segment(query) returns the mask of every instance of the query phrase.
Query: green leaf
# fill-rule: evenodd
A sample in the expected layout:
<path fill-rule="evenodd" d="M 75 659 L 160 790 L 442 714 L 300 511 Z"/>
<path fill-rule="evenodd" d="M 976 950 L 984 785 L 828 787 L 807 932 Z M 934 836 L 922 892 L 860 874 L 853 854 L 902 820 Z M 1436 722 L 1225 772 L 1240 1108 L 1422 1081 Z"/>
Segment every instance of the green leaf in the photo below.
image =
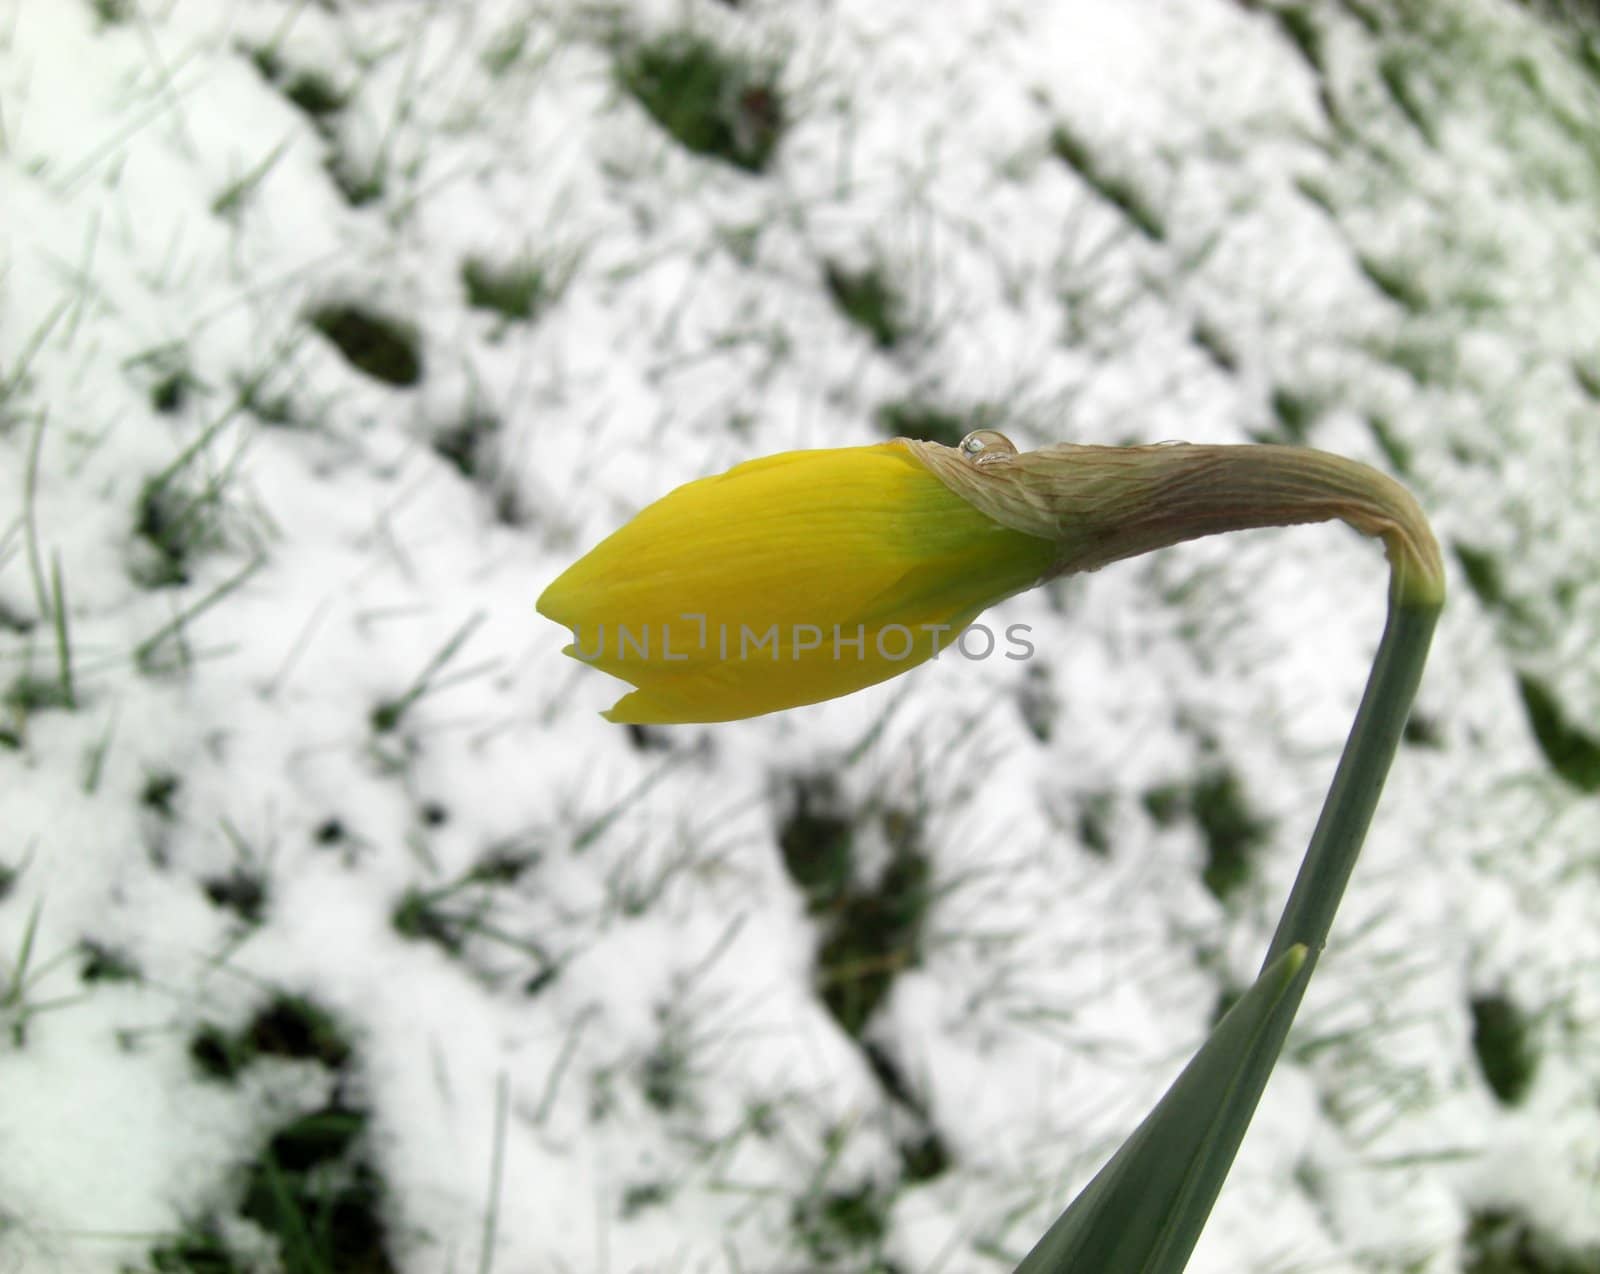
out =
<path fill-rule="evenodd" d="M 1229 1168 L 1284 1039 L 1313 964 L 1304 945 L 1294 945 L 1260 974 L 1253 986 L 1224 1017 L 1157 1106 L 1018 1266 L 1016 1274 L 1063 1274 L 1068 1271 L 1094 1271 L 1098 1274 L 1178 1274 L 1182 1271 Z"/>

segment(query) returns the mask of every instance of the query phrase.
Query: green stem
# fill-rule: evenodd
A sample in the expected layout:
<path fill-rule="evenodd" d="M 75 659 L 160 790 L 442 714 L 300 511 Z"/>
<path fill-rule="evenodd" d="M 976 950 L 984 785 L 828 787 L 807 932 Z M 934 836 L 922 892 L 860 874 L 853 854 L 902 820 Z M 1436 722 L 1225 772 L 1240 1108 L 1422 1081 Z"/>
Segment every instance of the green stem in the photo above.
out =
<path fill-rule="evenodd" d="M 1361 703 L 1300 870 L 1263 964 L 1263 970 L 1297 942 L 1307 945 L 1312 965 L 1324 944 L 1366 834 L 1413 703 L 1440 609 L 1439 605 L 1392 597 L 1385 628 Z"/>
<path fill-rule="evenodd" d="M 1182 1274 L 1237 1153 L 1285 1041 L 1361 847 L 1413 701 L 1441 603 L 1442 590 L 1397 562 L 1386 626 L 1364 694 L 1320 818 L 1257 981 L 1221 1022 L 1152 1112 L 1018 1266 L 1018 1274 L 1067 1274 L 1086 1269 L 1101 1274 Z"/>
<path fill-rule="evenodd" d="M 1305 956 L 1262 1020 L 1260 1029 L 1238 1066 L 1233 1084 L 1217 1113 L 1213 1136 L 1194 1162 L 1166 1232 L 1146 1270 L 1154 1274 L 1181 1274 L 1230 1168 L 1284 1044 L 1329 932 L 1361 849 L 1413 704 L 1442 603 L 1406 595 L 1397 570 L 1383 633 L 1361 701 L 1311 840 L 1258 976 L 1262 979 L 1296 948 Z"/>

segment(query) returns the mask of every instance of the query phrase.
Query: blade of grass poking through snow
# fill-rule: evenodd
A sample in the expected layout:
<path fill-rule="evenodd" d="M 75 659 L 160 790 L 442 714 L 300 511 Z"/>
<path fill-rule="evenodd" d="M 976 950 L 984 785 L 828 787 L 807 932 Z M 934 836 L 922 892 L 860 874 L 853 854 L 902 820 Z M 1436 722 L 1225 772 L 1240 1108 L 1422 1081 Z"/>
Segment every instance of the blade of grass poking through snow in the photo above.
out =
<path fill-rule="evenodd" d="M 1323 512 L 1384 538 L 1393 567 L 1387 621 L 1363 698 L 1311 841 L 1256 982 L 1219 1024 L 1161 1101 L 1018 1266 L 1018 1273 L 1182 1274 L 1209 1215 L 1281 1050 L 1359 853 L 1415 695 L 1444 595 L 1438 548 L 1415 503 L 1397 485 L 1364 467 L 1263 447 L 1255 455 L 1270 466 L 1277 451 L 1291 470 L 1271 481 L 1282 494 L 1293 489 L 1309 510 L 1316 469 L 1335 482 L 1317 498 L 1340 506 Z M 1267 484 L 1253 474 L 1233 488 L 1257 514 Z M 1158 480 L 1139 490 L 1134 505 L 1160 488 L 1186 499 L 1195 493 Z M 1146 544 L 1155 519 L 1147 510 L 1131 538 Z"/>
<path fill-rule="evenodd" d="M 48 411 L 41 411 L 30 438 L 25 464 L 23 494 L 23 517 L 28 564 L 38 610 L 41 617 L 50 616 L 50 603 L 38 540 L 36 517 L 36 502 L 41 444 L 48 420 Z"/>
<path fill-rule="evenodd" d="M 503 1069 L 497 1077 L 494 1125 L 489 1184 L 477 1274 L 492 1274 L 498 1229 L 498 1218 L 503 1177 L 506 1132 L 508 1117 L 508 1075 Z"/>
<path fill-rule="evenodd" d="M 155 656 L 167 641 L 181 637 L 186 625 L 217 604 L 242 585 L 260 569 L 266 565 L 266 557 L 258 556 L 248 562 L 238 572 L 224 580 L 216 587 L 140 643 L 134 650 L 134 661 L 141 671 L 150 672 L 155 668 Z M 188 656 L 180 644 L 179 657 L 186 660 Z"/>
<path fill-rule="evenodd" d="M 76 693 L 73 675 L 69 622 L 67 618 L 65 592 L 62 576 L 59 554 L 52 553 L 51 585 L 52 615 L 57 654 L 58 672 L 58 686 L 63 705 L 69 709 L 76 708 Z"/>

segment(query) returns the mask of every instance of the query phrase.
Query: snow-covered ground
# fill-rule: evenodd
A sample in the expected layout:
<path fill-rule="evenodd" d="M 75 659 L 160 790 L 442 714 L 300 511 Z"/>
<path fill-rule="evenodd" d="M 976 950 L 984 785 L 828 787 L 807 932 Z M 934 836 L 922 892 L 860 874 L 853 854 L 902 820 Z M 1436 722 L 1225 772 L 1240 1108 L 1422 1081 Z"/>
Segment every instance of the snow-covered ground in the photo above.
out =
<path fill-rule="evenodd" d="M 1507 0 L 1057 3 L 487 0 L 10 0 L 0 11 L 0 1105 L 0 1271 L 729 1271 L 1007 1271 L 1160 1093 L 1259 960 L 1328 781 L 1381 625 L 1386 571 L 1377 547 L 1328 525 L 1196 543 L 1013 599 L 988 622 L 1032 625 L 1033 659 L 950 657 L 852 698 L 739 724 L 632 731 L 599 720 L 620 687 L 567 659 L 532 599 L 576 555 L 674 484 L 771 451 L 995 425 L 1018 441 L 1302 441 L 1384 466 L 1416 490 L 1447 549 L 1453 588 L 1412 728 L 1299 1024 L 1191 1267 L 1195 1271 L 1600 1271 L 1600 253 L 1600 27 Z"/>

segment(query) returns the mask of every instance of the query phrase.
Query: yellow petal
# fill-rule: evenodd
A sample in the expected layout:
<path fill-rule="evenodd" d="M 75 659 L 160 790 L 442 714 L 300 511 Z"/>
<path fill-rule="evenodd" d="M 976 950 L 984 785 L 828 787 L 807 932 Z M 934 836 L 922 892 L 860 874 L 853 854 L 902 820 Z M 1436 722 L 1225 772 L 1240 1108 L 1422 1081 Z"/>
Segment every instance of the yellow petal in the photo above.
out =
<path fill-rule="evenodd" d="M 985 607 L 1036 582 L 1051 564 L 1051 542 L 1003 527 L 953 493 L 903 446 L 885 445 L 785 453 L 740 465 L 718 476 L 689 483 L 649 506 L 550 584 L 537 603 L 542 614 L 574 630 L 573 654 L 638 686 L 607 714 L 612 720 L 674 722 L 735 719 L 835 697 L 905 671 L 932 656 Z"/>

